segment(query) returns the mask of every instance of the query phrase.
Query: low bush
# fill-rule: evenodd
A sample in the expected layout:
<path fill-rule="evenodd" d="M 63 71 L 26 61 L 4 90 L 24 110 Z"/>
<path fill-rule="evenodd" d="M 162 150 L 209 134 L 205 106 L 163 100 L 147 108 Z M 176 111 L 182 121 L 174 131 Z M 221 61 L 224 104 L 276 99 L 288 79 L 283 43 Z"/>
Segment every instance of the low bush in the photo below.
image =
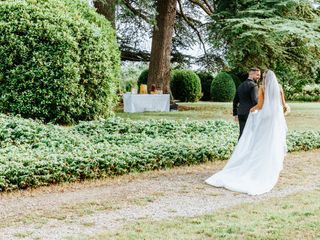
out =
<path fill-rule="evenodd" d="M 300 92 L 291 94 L 285 94 L 287 95 L 287 99 L 293 101 L 304 101 L 309 102 L 316 101 L 320 101 L 320 84 L 314 84 L 312 85 L 305 85 Z"/>
<path fill-rule="evenodd" d="M 106 120 L 83 122 L 68 128 L 50 124 L 46 125 L 36 121 L 2 115 L 0 115 L 0 191 L 7 191 L 53 184 L 64 182 L 70 182 L 124 174 L 131 172 L 139 172 L 157 169 L 170 168 L 175 166 L 196 164 L 208 161 L 223 160 L 230 157 L 238 138 L 238 124 L 220 120 L 214 121 L 177 121 L 161 120 L 139 121 L 125 120 L 118 118 L 113 118 Z M 289 151 L 307 150 L 320 148 L 320 131 L 309 131 L 305 132 L 292 132 L 288 134 L 287 143 Z"/>
<path fill-rule="evenodd" d="M 171 91 L 174 98 L 183 102 L 193 102 L 198 101 L 201 97 L 202 96 L 201 89 L 201 84 L 200 79 L 196 73 L 191 70 L 174 70 L 172 78 L 170 88 L 171 86 Z"/>
<path fill-rule="evenodd" d="M 231 101 L 234 97 L 236 91 L 236 87 L 233 79 L 228 73 L 224 72 L 220 72 L 214 79 L 212 82 L 211 87 L 211 98 L 213 101 L 222 102 L 226 102 Z"/>

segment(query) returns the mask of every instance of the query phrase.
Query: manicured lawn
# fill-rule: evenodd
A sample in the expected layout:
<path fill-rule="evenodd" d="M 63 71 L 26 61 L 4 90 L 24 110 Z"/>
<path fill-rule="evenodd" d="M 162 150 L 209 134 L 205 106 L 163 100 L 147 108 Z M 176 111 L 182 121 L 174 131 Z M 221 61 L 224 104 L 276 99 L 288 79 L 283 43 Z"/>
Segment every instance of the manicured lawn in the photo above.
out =
<path fill-rule="evenodd" d="M 179 103 L 180 110 L 176 112 L 163 113 L 159 112 L 133 113 L 125 113 L 120 109 L 116 112 L 116 116 L 124 118 L 129 118 L 135 120 L 162 119 L 169 119 L 176 120 L 180 119 L 201 120 L 208 120 L 223 119 L 233 121 L 232 112 L 232 102 L 225 103 L 209 102 L 199 102 L 197 103 Z M 289 104 L 291 108 L 291 113 L 286 117 L 288 126 L 290 130 L 309 130 L 313 129 L 318 130 L 320 129 L 320 103 L 306 103 L 290 102 Z"/>

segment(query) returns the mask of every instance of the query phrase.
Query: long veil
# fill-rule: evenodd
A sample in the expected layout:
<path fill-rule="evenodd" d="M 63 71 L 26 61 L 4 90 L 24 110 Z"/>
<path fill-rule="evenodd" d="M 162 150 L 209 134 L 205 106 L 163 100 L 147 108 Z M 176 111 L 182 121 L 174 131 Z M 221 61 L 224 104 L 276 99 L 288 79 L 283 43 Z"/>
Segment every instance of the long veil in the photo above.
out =
<path fill-rule="evenodd" d="M 284 156 L 286 152 L 286 134 L 287 128 L 282 108 L 280 88 L 276 76 L 273 71 L 268 70 L 263 81 L 264 95 L 264 101 L 262 109 L 256 112 L 250 113 L 242 135 L 231 157 L 223 169 L 206 180 L 207 183 L 218 187 L 225 187 L 234 191 L 244 192 L 252 195 L 264 193 L 271 190 L 276 183 L 280 172 L 282 169 Z"/>
<path fill-rule="evenodd" d="M 263 81 L 264 95 L 265 93 L 263 107 L 260 114 L 271 115 L 283 115 L 282 112 L 281 98 L 280 91 L 279 83 L 278 82 L 276 76 L 273 71 L 269 70 L 268 70 Z"/>

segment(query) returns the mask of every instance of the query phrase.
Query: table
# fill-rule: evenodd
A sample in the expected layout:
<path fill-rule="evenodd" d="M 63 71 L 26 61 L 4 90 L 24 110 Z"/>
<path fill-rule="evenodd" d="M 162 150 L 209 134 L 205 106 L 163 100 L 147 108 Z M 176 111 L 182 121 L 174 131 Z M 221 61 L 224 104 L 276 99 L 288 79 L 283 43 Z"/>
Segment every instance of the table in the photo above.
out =
<path fill-rule="evenodd" d="M 170 110 L 170 94 L 138 94 L 126 93 L 123 95 L 124 107 L 124 112 L 144 112 L 148 111 L 159 112 L 169 112 Z"/>

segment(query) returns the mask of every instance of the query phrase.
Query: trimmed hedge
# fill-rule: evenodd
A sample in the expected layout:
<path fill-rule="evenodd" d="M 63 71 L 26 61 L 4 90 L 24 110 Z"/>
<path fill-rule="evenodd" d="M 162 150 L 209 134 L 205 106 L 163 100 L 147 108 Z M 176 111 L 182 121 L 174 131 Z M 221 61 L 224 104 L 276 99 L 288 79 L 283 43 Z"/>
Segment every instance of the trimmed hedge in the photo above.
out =
<path fill-rule="evenodd" d="M 201 84 L 200 79 L 196 73 L 190 70 L 174 70 L 173 75 L 171 82 L 171 86 L 170 84 L 172 94 L 174 98 L 183 102 L 193 102 L 198 101 L 201 97 L 202 96 L 201 89 Z"/>
<path fill-rule="evenodd" d="M 118 78 L 120 67 L 120 56 L 116 40 L 115 32 L 108 21 L 84 1 L 76 0 L 23 0 L 19 1 L 11 0 L 2 0 L 0 6 L 0 112 L 18 114 L 24 117 L 39 119 L 49 122 L 64 124 L 69 124 L 84 120 L 90 120 L 109 116 L 117 102 L 116 92 L 118 87 Z"/>
<path fill-rule="evenodd" d="M 199 100 L 206 101 L 210 101 L 211 97 L 210 93 L 211 89 L 211 84 L 214 78 L 212 74 L 208 72 L 197 72 L 198 77 L 199 76 L 201 83 L 202 94 L 203 94 L 202 98 Z"/>
<path fill-rule="evenodd" d="M 236 91 L 236 87 L 234 82 L 232 78 L 228 73 L 224 72 L 220 72 L 214 79 L 212 82 L 211 87 L 211 99 L 214 101 L 220 102 L 224 102 L 231 101 L 234 97 Z"/>
<path fill-rule="evenodd" d="M 175 121 L 161 120 L 139 121 L 124 120 L 119 118 L 113 118 L 102 121 L 83 122 L 70 128 L 62 127 L 50 124 L 46 125 L 36 121 L 0 115 L 0 191 L 7 191 L 54 184 L 61 182 L 71 182 L 86 179 L 91 179 L 142 171 L 167 168 L 183 165 L 189 165 L 209 161 L 229 159 L 238 138 L 238 126 L 234 123 L 220 120 L 216 121 Z M 287 138 L 288 151 L 308 150 L 320 147 L 320 131 L 309 131 L 305 132 L 290 132 Z"/>

